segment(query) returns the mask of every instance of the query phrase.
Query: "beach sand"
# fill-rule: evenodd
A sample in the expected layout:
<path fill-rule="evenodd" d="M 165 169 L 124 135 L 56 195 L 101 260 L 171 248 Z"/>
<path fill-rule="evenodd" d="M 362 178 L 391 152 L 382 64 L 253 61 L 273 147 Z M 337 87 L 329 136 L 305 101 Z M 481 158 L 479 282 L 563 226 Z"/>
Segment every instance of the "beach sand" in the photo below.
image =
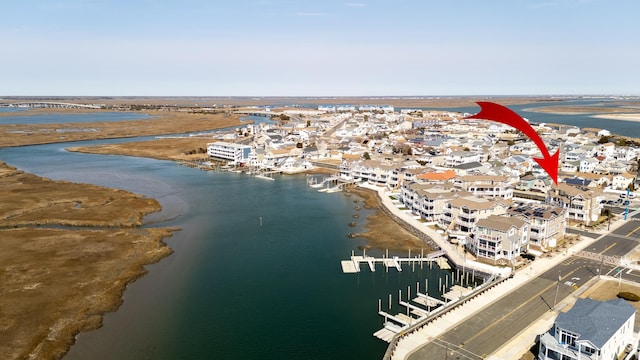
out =
<path fill-rule="evenodd" d="M 632 121 L 636 122 L 640 121 L 640 113 L 618 113 L 614 114 L 608 114 L 594 115 L 590 117 L 598 118 L 615 120 L 628 121 Z"/>

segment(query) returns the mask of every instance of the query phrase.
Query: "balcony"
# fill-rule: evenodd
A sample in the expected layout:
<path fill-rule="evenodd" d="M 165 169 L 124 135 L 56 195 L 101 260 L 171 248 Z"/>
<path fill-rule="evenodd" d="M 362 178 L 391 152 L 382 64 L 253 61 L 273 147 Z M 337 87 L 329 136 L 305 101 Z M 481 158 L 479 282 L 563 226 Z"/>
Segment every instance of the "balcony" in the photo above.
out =
<path fill-rule="evenodd" d="M 476 216 L 472 214 L 468 214 L 460 213 L 458 216 L 459 219 L 466 222 L 471 222 L 475 223 L 476 219 L 477 219 Z"/>

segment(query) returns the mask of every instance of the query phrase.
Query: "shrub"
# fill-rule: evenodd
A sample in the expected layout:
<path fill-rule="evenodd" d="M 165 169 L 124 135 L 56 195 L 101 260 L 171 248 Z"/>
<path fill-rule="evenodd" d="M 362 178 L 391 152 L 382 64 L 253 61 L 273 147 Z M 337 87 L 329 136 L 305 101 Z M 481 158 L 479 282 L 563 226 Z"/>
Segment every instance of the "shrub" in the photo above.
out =
<path fill-rule="evenodd" d="M 617 297 L 620 298 L 633 302 L 636 302 L 640 300 L 640 296 L 637 295 L 637 294 L 629 292 L 621 292 L 617 294 Z"/>

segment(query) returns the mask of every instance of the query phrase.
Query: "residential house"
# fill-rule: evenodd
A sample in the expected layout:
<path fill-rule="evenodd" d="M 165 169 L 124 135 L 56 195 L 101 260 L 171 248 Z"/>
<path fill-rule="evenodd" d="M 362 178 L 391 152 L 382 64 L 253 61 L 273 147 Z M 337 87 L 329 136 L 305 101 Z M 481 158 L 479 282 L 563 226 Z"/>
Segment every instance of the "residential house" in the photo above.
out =
<path fill-rule="evenodd" d="M 445 163 L 445 167 L 454 167 L 462 164 L 474 162 L 479 162 L 481 157 L 477 154 L 469 151 L 453 151 L 446 156 Z"/>
<path fill-rule="evenodd" d="M 529 191 L 531 190 L 535 180 L 536 180 L 536 177 L 530 174 L 523 176 L 519 179 L 519 181 L 514 186 L 516 190 L 525 191 Z"/>
<path fill-rule="evenodd" d="M 511 199 L 513 196 L 513 189 L 509 183 L 507 176 L 477 175 L 466 175 L 454 179 L 455 186 L 462 190 L 467 191 L 478 197 L 485 197 Z"/>
<path fill-rule="evenodd" d="M 562 208 L 546 205 L 528 203 L 521 205 L 512 207 L 507 210 L 507 214 L 512 217 L 521 219 L 525 221 L 529 224 L 529 248 L 539 251 L 543 251 L 547 249 L 556 247 L 557 241 L 564 237 L 566 230 L 566 213 Z"/>
<path fill-rule="evenodd" d="M 573 186 L 565 183 L 559 183 L 557 187 L 548 192 L 545 202 L 549 204 L 563 208 L 567 213 L 567 219 L 570 220 L 580 222 L 588 226 L 597 221 L 600 215 L 602 207 L 600 203 L 603 194 L 601 190 L 597 188 L 590 188 L 578 185 Z"/>
<path fill-rule="evenodd" d="M 587 158 L 589 159 L 584 159 L 580 161 L 579 170 L 581 172 L 586 172 L 590 173 L 594 171 L 596 167 L 599 163 L 597 159 L 591 158 Z"/>
<path fill-rule="evenodd" d="M 505 260 L 510 263 L 515 262 L 516 258 L 523 252 L 526 251 L 529 235 L 529 226 L 527 222 L 521 219 L 498 215 L 491 215 L 484 219 L 479 219 L 476 224 L 475 230 L 466 245 L 469 250 L 477 257 L 491 262 L 496 263 L 500 260 Z"/>
<path fill-rule="evenodd" d="M 597 146 L 596 151 L 598 156 L 603 156 L 607 158 L 611 157 L 615 157 L 614 156 L 616 152 L 615 144 L 610 142 L 603 144 Z"/>
<path fill-rule="evenodd" d="M 490 199 L 478 198 L 471 195 L 467 196 L 456 197 L 449 200 L 438 223 L 446 229 L 450 238 L 456 238 L 461 241 L 465 242 L 473 231 L 478 220 L 482 219 L 495 214 L 504 214 L 511 203 L 511 200 L 503 199 Z"/>
<path fill-rule="evenodd" d="M 580 161 L 563 161 L 561 165 L 561 167 L 560 171 L 566 173 L 574 173 L 578 171 L 580 165 Z"/>
<path fill-rule="evenodd" d="M 448 182 L 456 178 L 457 174 L 452 170 L 448 170 L 444 171 L 438 171 L 424 172 L 421 174 L 417 175 L 415 181 L 419 183 L 443 183 Z"/>
<path fill-rule="evenodd" d="M 557 360 L 561 359 L 574 360 L 627 359 L 626 355 L 633 354 L 636 350 L 638 339 L 634 332 L 636 309 L 624 299 L 618 299 L 603 301 L 599 301 L 587 298 L 578 298 L 572 308 L 566 312 L 560 312 L 551 329 L 540 336 L 540 343 L 537 360 Z"/>
<path fill-rule="evenodd" d="M 624 190 L 628 188 L 635 181 L 635 177 L 633 174 L 627 173 L 626 172 L 621 174 L 615 175 L 612 178 L 612 185 L 611 183 L 612 188 L 616 189 L 617 190 Z"/>

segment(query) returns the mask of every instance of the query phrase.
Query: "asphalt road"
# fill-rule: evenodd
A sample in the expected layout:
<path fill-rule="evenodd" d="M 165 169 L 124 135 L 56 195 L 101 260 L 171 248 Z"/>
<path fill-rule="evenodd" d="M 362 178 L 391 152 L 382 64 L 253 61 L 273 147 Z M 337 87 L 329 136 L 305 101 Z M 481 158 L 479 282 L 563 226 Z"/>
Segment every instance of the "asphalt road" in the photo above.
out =
<path fill-rule="evenodd" d="M 501 299 L 488 306 L 483 310 L 427 344 L 411 355 L 409 360 L 428 359 L 482 359 L 487 357 L 514 336 L 534 322 L 546 312 L 550 311 L 554 306 L 575 291 L 574 284 L 579 287 L 600 273 L 614 276 L 619 274 L 629 280 L 640 282 L 640 272 L 624 270 L 620 271 L 616 267 L 597 260 L 573 256 L 569 254 L 563 262 L 542 273 L 529 275 L 534 278 L 525 285 L 513 291 Z M 624 256 L 640 244 L 640 221 L 629 221 L 612 233 L 602 237 L 585 250 L 608 256 Z"/>

